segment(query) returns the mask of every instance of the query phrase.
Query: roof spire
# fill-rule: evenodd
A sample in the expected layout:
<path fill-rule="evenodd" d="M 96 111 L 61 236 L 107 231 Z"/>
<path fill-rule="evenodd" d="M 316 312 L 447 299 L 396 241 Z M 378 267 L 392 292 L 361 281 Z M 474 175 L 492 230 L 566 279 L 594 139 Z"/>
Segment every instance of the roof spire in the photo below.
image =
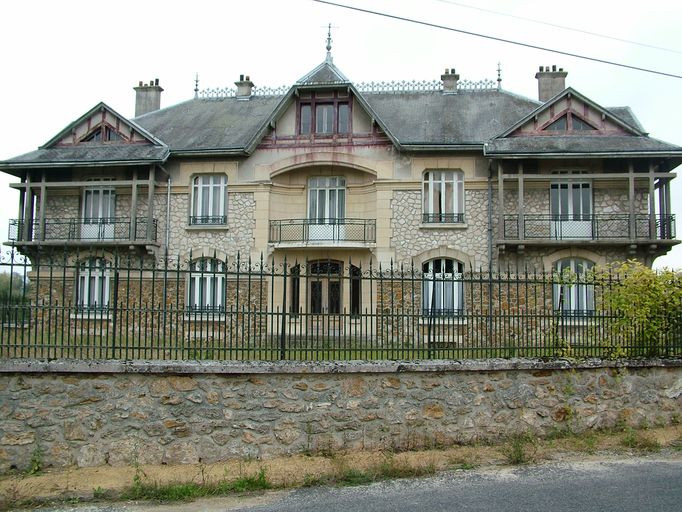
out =
<path fill-rule="evenodd" d="M 501 64 L 498 60 L 497 73 L 497 89 L 500 90 L 501 90 L 501 84 L 502 80 L 501 73 Z"/>
<path fill-rule="evenodd" d="M 199 82 L 198 73 L 196 73 L 195 76 L 195 89 L 194 87 L 195 99 L 199 98 L 198 97 L 199 89 Z"/>
<path fill-rule="evenodd" d="M 332 49 L 331 42 L 332 44 L 331 31 L 332 26 L 330 22 L 328 25 L 328 32 L 326 42 L 326 50 L 327 52 L 325 61 L 332 64 L 331 47 Z"/>

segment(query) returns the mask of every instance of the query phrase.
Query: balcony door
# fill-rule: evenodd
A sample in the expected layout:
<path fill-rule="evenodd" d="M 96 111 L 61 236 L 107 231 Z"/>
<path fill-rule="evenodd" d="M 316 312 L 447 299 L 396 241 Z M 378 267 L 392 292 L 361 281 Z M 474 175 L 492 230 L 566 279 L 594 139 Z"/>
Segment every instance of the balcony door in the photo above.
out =
<path fill-rule="evenodd" d="M 340 332 L 342 328 L 342 320 L 341 316 L 342 308 L 342 278 L 343 266 L 341 262 L 324 260 L 309 263 L 309 288 L 308 292 L 309 298 L 309 329 L 313 332 L 318 332 L 322 334 L 332 334 Z"/>
<path fill-rule="evenodd" d="M 592 230 L 592 194 L 590 182 L 557 182 L 551 184 L 550 196 L 551 218 L 550 225 L 551 237 L 555 239 L 591 239 L 593 235 Z"/>
<path fill-rule="evenodd" d="M 311 177 L 308 183 L 308 241 L 318 241 L 345 240 L 345 228 L 344 224 L 345 214 L 345 177 Z"/>
<path fill-rule="evenodd" d="M 110 187 L 100 186 L 102 187 L 88 187 L 84 190 L 84 194 L 82 204 L 82 218 L 81 231 L 80 235 L 82 240 L 109 240 L 114 238 L 115 194 L 115 190 Z"/>

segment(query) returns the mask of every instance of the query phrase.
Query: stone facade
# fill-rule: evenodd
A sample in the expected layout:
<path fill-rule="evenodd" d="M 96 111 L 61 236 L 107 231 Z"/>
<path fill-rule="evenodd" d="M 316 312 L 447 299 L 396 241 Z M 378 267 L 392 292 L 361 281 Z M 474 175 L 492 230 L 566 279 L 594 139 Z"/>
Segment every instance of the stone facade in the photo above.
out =
<path fill-rule="evenodd" d="M 118 362 L 118 373 L 101 372 L 86 363 L 73 363 L 69 373 L 36 372 L 42 363 L 23 363 L 20 372 L 9 362 L 3 363 L 0 379 L 0 469 L 26 468 L 35 449 L 41 449 L 45 466 L 81 466 L 145 464 L 211 462 L 244 457 L 264 458 L 307 451 L 345 449 L 400 449 L 483 440 L 529 431 L 540 435 L 569 427 L 575 431 L 615 426 L 619 420 L 631 425 L 668 424 L 682 413 L 682 367 L 672 361 L 661 367 L 662 362 L 605 364 L 594 363 L 572 368 L 563 363 L 499 361 L 483 363 L 425 363 L 310 366 L 303 363 L 247 364 L 214 370 L 203 364 L 176 366 L 164 362 L 154 374 L 149 369 Z"/>
<path fill-rule="evenodd" d="M 413 258 L 420 254 L 446 246 L 468 257 L 468 261 L 462 262 L 467 265 L 488 267 L 487 254 L 488 200 L 486 190 L 465 190 L 465 223 L 461 226 L 454 224 L 447 227 L 422 223 L 422 194 L 420 190 L 412 191 L 395 191 L 391 205 L 393 214 L 392 225 L 391 247 L 395 250 L 396 261 L 409 267 Z"/>

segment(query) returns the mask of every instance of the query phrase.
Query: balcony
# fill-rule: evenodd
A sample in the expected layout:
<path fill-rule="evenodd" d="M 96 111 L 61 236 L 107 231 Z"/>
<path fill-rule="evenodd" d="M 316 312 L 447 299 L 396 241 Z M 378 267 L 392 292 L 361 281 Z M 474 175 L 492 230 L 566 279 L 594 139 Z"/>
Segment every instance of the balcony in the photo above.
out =
<path fill-rule="evenodd" d="M 650 222 L 651 216 L 647 214 L 636 214 L 631 225 L 629 214 L 564 215 L 542 215 L 532 214 L 524 215 L 520 220 L 518 215 L 504 215 L 504 242 L 520 241 L 526 242 L 571 241 L 595 241 L 631 243 L 635 242 L 670 241 L 675 240 L 675 215 L 655 215 L 653 226 Z"/>
<path fill-rule="evenodd" d="M 441 224 L 445 223 L 450 224 L 463 224 L 465 221 L 465 213 L 422 213 L 422 223 L 427 224 Z"/>
<path fill-rule="evenodd" d="M 342 219 L 294 219 L 274 220 L 270 221 L 269 242 L 279 247 L 298 247 L 305 245 L 332 247 L 365 247 L 376 242 L 376 221 L 372 219 L 355 219 L 346 218 Z"/>
<path fill-rule="evenodd" d="M 17 219 L 10 219 L 8 236 L 13 245 L 62 245 L 66 244 L 83 245 L 131 245 L 157 244 L 157 220 L 153 219 L 148 233 L 148 219 L 141 217 L 134 219 L 128 218 L 111 217 L 107 218 L 87 218 L 45 219 L 43 230 L 39 221 L 31 221 L 27 227 L 24 221 Z"/>

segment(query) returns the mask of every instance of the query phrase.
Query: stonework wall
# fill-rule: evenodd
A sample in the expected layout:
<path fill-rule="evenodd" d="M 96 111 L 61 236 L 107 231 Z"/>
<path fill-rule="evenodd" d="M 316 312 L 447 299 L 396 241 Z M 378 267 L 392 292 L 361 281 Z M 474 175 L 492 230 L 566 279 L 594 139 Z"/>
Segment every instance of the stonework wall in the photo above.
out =
<path fill-rule="evenodd" d="M 344 449 L 399 449 L 488 439 L 528 431 L 540 434 L 570 427 L 576 431 L 613 426 L 620 420 L 630 425 L 671 423 L 682 410 L 682 367 L 679 362 L 597 363 L 578 365 L 517 360 L 490 362 L 393 363 L 313 365 L 302 363 L 244 363 L 239 369 L 222 362 L 213 369 L 202 363 L 173 367 L 173 363 L 162 362 L 154 369 L 123 362 L 100 363 L 109 370 L 94 369 L 95 363 L 4 362 L 0 367 L 0 470 L 26 469 L 36 448 L 42 450 L 46 466 L 80 466 L 211 462 L 242 457 L 263 458 L 306 451 Z"/>
<path fill-rule="evenodd" d="M 402 263 L 409 266 L 413 258 L 424 252 L 444 246 L 457 250 L 469 256 L 471 264 L 476 267 L 480 265 L 487 267 L 487 246 L 488 207 L 487 190 L 465 190 L 465 217 L 466 229 L 457 226 L 438 228 L 435 224 L 422 224 L 422 193 L 418 190 L 414 191 L 395 191 L 391 204 L 393 213 L 391 246 L 395 251 L 397 263 Z"/>
<path fill-rule="evenodd" d="M 184 257 L 188 256 L 190 250 L 193 250 L 193 256 L 201 256 L 201 248 L 207 249 L 211 256 L 213 250 L 217 250 L 217 257 L 223 259 L 225 255 L 234 259 L 239 251 L 243 257 L 247 258 L 254 245 L 255 211 L 255 201 L 252 193 L 228 193 L 227 228 L 212 228 L 192 227 L 188 226 L 189 208 L 189 196 L 185 194 L 175 194 L 171 195 L 169 254 L 173 256 L 179 254 Z M 159 229 L 162 225 L 165 231 L 165 224 L 160 222 Z M 163 213 L 165 217 L 165 202 Z"/>

